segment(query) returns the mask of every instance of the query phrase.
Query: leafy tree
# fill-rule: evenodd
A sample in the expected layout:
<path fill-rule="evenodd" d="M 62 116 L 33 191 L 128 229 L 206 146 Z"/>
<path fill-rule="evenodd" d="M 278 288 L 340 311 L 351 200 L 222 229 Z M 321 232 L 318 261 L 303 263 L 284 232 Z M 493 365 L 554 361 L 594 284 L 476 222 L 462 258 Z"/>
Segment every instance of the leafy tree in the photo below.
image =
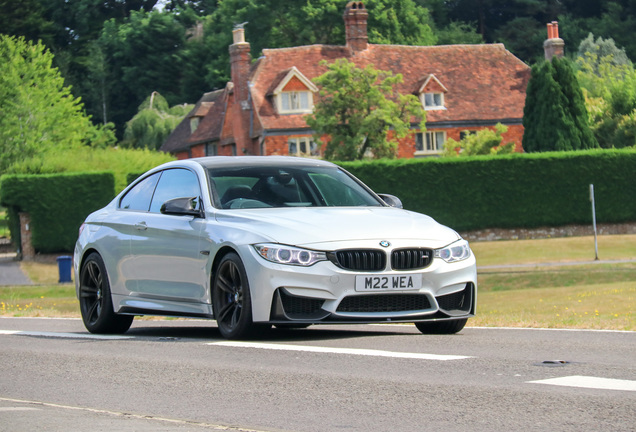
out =
<path fill-rule="evenodd" d="M 587 123 L 587 112 L 585 107 L 582 103 L 583 99 L 582 95 L 570 66 L 565 59 L 554 58 L 551 63 L 546 61 L 533 66 L 531 77 L 526 92 L 523 123 L 525 129 L 522 143 L 525 152 L 558 151 L 566 151 L 597 147 L 597 142 L 590 133 Z"/>
<path fill-rule="evenodd" d="M 182 51 L 185 41 L 185 29 L 176 18 L 175 15 L 153 11 L 149 13 L 141 12 L 134 12 L 121 24 L 114 20 L 107 21 L 99 40 L 99 45 L 107 67 L 103 72 L 108 74 L 104 104 L 107 110 L 107 121 L 113 121 L 118 127 L 119 136 L 123 135 L 123 124 L 135 114 L 135 108 L 153 91 L 160 91 L 170 103 L 178 103 L 182 101 L 180 93 L 180 75 L 185 67 L 182 56 Z M 98 59 L 95 64 L 101 64 Z"/>
<path fill-rule="evenodd" d="M 587 37 L 579 43 L 577 63 L 580 65 L 585 62 L 587 67 L 591 67 L 593 73 L 600 74 L 599 69 L 601 62 L 607 62 L 616 66 L 632 64 L 627 56 L 624 49 L 617 47 L 614 40 L 610 38 L 606 39 L 599 37 L 595 40 L 593 34 L 589 33 Z"/>
<path fill-rule="evenodd" d="M 591 34 L 581 44 L 577 61 L 578 68 L 577 78 L 585 92 L 586 104 L 588 108 L 591 128 L 601 147 L 606 148 L 631 146 L 635 145 L 636 126 L 634 120 L 636 113 L 636 72 L 632 63 L 624 55 L 624 51 L 616 46 L 613 40 L 600 38 L 595 39 Z"/>
<path fill-rule="evenodd" d="M 489 129 L 482 129 L 473 134 L 469 134 L 463 139 L 459 141 L 448 139 L 445 143 L 442 155 L 448 157 L 465 157 L 478 155 L 499 154 L 506 154 L 514 152 L 515 146 L 514 142 L 510 142 L 502 144 L 503 139 L 502 135 L 507 132 L 508 128 L 499 122 L 493 130 Z"/>
<path fill-rule="evenodd" d="M 166 100 L 158 92 L 153 92 L 139 107 L 139 111 L 126 125 L 122 147 L 143 148 L 154 150 L 158 150 L 169 134 L 172 132 L 185 116 L 193 107 L 192 105 L 180 105 L 170 108 Z"/>
<path fill-rule="evenodd" d="M 475 24 L 454 21 L 443 27 L 435 30 L 438 45 L 461 44 L 480 44 L 484 42 L 483 36 L 477 33 Z"/>
<path fill-rule="evenodd" d="M 39 0 L 21 0 L 18 8 L 14 0 L 0 0 L 0 28 L 2 33 L 9 35 L 20 36 L 24 36 L 26 40 L 33 41 L 43 40 L 46 43 L 50 44 L 54 42 L 55 24 L 47 16 L 46 9 Z"/>
<path fill-rule="evenodd" d="M 412 0 L 368 0 L 364 2 L 369 14 L 368 23 L 369 43 L 384 44 L 417 45 L 433 45 L 438 41 L 432 29 L 433 23 L 426 8 L 418 5 Z"/>
<path fill-rule="evenodd" d="M 340 59 L 328 65 L 328 71 L 313 80 L 320 88 L 320 98 L 314 107 L 314 112 L 306 117 L 307 124 L 315 131 L 315 139 L 326 141 L 325 159 L 334 160 L 357 160 L 369 156 L 374 158 L 395 157 L 397 148 L 397 139 L 403 138 L 410 133 L 411 118 L 415 118 L 423 129 L 425 113 L 419 100 L 413 95 L 401 95 L 392 88 L 403 80 L 400 74 L 394 75 L 390 72 L 377 70 L 370 64 L 362 70 L 346 59 Z M 322 65 L 328 64 L 323 60 Z"/>
<path fill-rule="evenodd" d="M 40 43 L 27 42 L 22 36 L 18 38 L 0 35 L 0 173 L 17 161 L 27 159 L 37 153 L 49 151 L 58 148 L 71 148 L 91 143 L 90 140 L 111 141 L 114 137 L 105 129 L 99 130 L 94 127 L 83 111 L 81 102 L 71 94 L 71 89 L 64 86 L 64 80 L 56 69 L 52 67 L 53 55 Z"/>

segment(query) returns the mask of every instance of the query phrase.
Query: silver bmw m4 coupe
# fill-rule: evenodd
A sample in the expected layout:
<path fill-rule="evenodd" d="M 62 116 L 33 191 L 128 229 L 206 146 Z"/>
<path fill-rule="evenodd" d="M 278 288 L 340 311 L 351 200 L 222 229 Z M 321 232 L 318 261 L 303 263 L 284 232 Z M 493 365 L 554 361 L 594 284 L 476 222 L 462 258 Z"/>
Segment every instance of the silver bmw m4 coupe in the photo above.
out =
<path fill-rule="evenodd" d="M 204 157 L 168 163 L 152 169 L 137 179 L 105 207 L 89 215 L 82 226 L 73 256 L 76 288 L 84 324 L 92 333 L 122 333 L 128 330 L 135 316 L 150 315 L 214 318 L 222 337 L 233 339 L 255 337 L 268 327 L 304 327 L 315 324 L 358 323 L 414 323 L 422 333 L 457 333 L 475 313 L 477 285 L 475 258 L 467 242 L 451 229 L 422 214 L 404 210 L 398 197 L 377 194 L 350 174 L 332 163 L 302 157 Z"/>

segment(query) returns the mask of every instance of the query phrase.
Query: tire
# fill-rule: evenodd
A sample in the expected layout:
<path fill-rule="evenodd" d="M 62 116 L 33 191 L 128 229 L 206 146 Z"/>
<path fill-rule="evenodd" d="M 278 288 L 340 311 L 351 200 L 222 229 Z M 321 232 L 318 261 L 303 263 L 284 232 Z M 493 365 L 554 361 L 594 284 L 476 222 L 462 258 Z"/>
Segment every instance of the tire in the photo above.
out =
<path fill-rule="evenodd" d="M 467 322 L 467 318 L 463 319 L 454 320 L 438 321 L 434 321 L 416 322 L 415 325 L 419 331 L 423 334 L 453 334 L 457 333 L 463 329 Z"/>
<path fill-rule="evenodd" d="M 254 324 L 252 320 L 252 310 L 250 290 L 247 275 L 243 264 L 239 256 L 235 253 L 228 253 L 221 260 L 214 275 L 212 290 L 213 309 L 218 328 L 222 336 L 227 339 L 244 339 L 256 336 L 262 332 L 269 325 Z"/>
<path fill-rule="evenodd" d="M 125 333 L 130 327 L 135 316 L 121 315 L 114 313 L 111 294 L 107 272 L 103 261 L 101 257 L 98 253 L 93 252 L 88 257 L 83 264 L 80 273 L 80 281 L 79 296 L 80 308 L 83 321 L 86 328 L 90 333 L 105 334 L 118 334 Z"/>

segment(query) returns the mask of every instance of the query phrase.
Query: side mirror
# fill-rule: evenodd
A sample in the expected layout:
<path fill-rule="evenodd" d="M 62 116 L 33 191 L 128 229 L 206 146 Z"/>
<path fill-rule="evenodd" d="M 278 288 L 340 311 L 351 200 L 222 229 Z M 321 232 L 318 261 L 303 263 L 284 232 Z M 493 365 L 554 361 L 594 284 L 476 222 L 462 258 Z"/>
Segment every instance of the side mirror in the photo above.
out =
<path fill-rule="evenodd" d="M 199 217 L 203 217 L 204 215 L 203 210 L 199 208 L 199 197 L 183 197 L 181 198 L 175 198 L 167 201 L 161 206 L 160 211 L 162 214 L 175 215 L 185 215 Z"/>
<path fill-rule="evenodd" d="M 388 205 L 392 207 L 394 207 L 402 209 L 403 205 L 400 199 L 397 197 L 393 195 L 387 194 L 378 194 L 379 197 Z"/>

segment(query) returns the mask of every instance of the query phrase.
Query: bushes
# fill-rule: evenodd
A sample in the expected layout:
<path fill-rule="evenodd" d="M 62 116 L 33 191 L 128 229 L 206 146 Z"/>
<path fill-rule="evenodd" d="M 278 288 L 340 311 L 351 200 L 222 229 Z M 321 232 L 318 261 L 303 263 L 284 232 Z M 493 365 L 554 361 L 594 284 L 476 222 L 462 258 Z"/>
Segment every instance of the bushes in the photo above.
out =
<path fill-rule="evenodd" d="M 16 164 L 11 168 L 10 173 L 17 174 L 51 174 L 65 172 L 100 172 L 109 171 L 114 173 L 115 179 L 115 190 L 119 192 L 128 185 L 128 177 L 130 173 L 140 174 L 154 167 L 175 159 L 169 154 L 146 150 L 109 148 L 99 149 L 87 147 L 77 149 L 49 152 L 45 155 L 39 155 L 31 159 Z"/>
<path fill-rule="evenodd" d="M 44 253 L 72 251 L 78 234 L 78 229 L 88 214 L 106 205 L 114 196 L 114 178 L 113 173 L 80 173 L 37 175 L 6 175 L 0 178 L 0 203 L 8 208 L 12 238 L 19 239 L 18 212 L 28 212 L 31 217 L 32 244 L 36 251 Z"/>
<path fill-rule="evenodd" d="M 488 228 L 527 228 L 591 223 L 591 208 L 589 198 L 589 184 L 595 184 L 597 221 L 603 223 L 636 222 L 636 149 L 618 150 L 592 150 L 572 152 L 559 152 L 439 159 L 408 159 L 344 162 L 339 164 L 361 179 L 377 192 L 394 194 L 401 198 L 405 208 L 430 215 L 442 223 L 461 231 Z M 21 211 L 31 213 L 33 245 L 38 252 L 72 251 L 78 228 L 89 213 L 107 204 L 115 195 L 113 173 L 67 173 L 52 175 L 5 175 L 0 180 L 0 204 L 8 208 L 13 238 L 18 239 L 17 212 Z M 129 173 L 129 182 L 140 173 Z"/>
<path fill-rule="evenodd" d="M 589 184 L 595 184 L 597 221 L 603 223 L 634 222 L 636 216 L 636 150 L 589 150 L 575 152 L 524 154 L 448 159 L 409 159 L 340 163 L 343 167 L 358 177 L 376 191 L 400 196 L 405 208 L 430 215 L 440 222 L 459 230 L 470 230 L 486 228 L 528 228 L 591 223 L 591 207 L 589 199 Z"/>

